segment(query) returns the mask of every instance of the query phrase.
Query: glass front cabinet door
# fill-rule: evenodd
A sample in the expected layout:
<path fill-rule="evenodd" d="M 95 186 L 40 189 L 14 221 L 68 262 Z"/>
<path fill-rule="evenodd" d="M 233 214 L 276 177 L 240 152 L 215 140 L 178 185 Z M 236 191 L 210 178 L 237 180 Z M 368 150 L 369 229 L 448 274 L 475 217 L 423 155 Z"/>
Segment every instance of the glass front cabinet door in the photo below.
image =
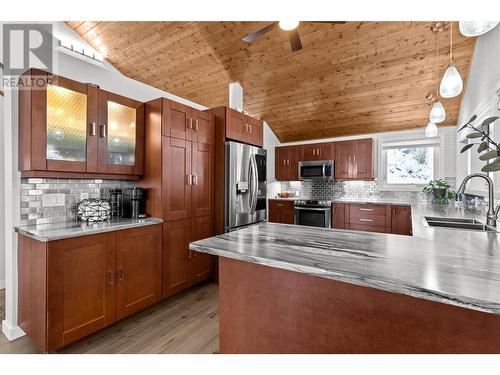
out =
<path fill-rule="evenodd" d="M 103 173 L 111 173 L 141 175 L 143 171 L 144 119 L 144 106 L 141 102 L 99 89 L 98 100 L 98 172 Z"/>
<path fill-rule="evenodd" d="M 62 177 L 71 177 L 69 173 L 141 175 L 143 170 L 143 103 L 105 91 L 93 85 L 82 83 L 35 69 L 30 69 L 21 76 L 19 88 L 19 169 L 28 176 L 41 176 L 58 177 L 57 172 Z"/>

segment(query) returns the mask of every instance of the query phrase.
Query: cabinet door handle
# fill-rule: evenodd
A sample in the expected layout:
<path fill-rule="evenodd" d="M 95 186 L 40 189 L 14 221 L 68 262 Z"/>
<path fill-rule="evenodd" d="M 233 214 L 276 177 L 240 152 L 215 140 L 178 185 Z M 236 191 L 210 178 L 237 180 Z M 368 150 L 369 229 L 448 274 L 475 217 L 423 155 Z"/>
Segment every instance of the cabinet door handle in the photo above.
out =
<path fill-rule="evenodd" d="M 290 160 L 288 158 L 287 163 L 287 165 L 290 165 Z"/>
<path fill-rule="evenodd" d="M 361 218 L 358 220 L 365 222 L 371 222 L 374 220 L 370 219 L 365 219 Z"/>
<path fill-rule="evenodd" d="M 195 120 L 195 130 L 198 131 L 199 127 L 199 120 L 197 120 L 199 119 Z"/>
<path fill-rule="evenodd" d="M 114 285 L 114 271 L 110 270 L 112 271 L 108 271 L 108 284 L 112 286 Z"/>
<path fill-rule="evenodd" d="M 316 149 L 313 149 L 313 156 L 316 155 Z"/>
<path fill-rule="evenodd" d="M 249 127 L 249 134 L 252 134 L 252 125 L 248 125 Z"/>
<path fill-rule="evenodd" d="M 125 277 L 125 273 L 123 269 L 121 268 L 120 267 L 118 271 L 119 275 L 119 281 L 123 282 Z"/>
<path fill-rule="evenodd" d="M 356 156 L 354 154 L 353 158 L 355 164 L 356 162 Z"/>
<path fill-rule="evenodd" d="M 100 137 L 102 138 L 106 138 L 106 126 L 105 124 L 101 124 L 100 127 Z"/>
<path fill-rule="evenodd" d="M 186 183 L 187 185 L 191 185 L 192 183 L 192 176 L 189 174 L 187 174 L 186 177 Z"/>
<path fill-rule="evenodd" d="M 192 175 L 192 184 L 194 185 L 198 185 L 198 180 L 197 175 Z"/>
<path fill-rule="evenodd" d="M 373 209 L 369 208 L 359 208 L 360 211 L 373 211 Z"/>
<path fill-rule="evenodd" d="M 192 129 L 193 127 L 193 119 L 191 118 L 187 118 L 187 127 L 188 129 Z"/>
<path fill-rule="evenodd" d="M 286 159 L 283 160 L 283 164 L 285 167 L 286 163 Z"/>
<path fill-rule="evenodd" d="M 317 155 L 321 155 L 320 149 L 318 147 L 317 151 Z"/>
<path fill-rule="evenodd" d="M 95 136 L 96 134 L 96 124 L 97 123 L 94 122 L 90 123 L 90 134 L 91 136 Z"/>

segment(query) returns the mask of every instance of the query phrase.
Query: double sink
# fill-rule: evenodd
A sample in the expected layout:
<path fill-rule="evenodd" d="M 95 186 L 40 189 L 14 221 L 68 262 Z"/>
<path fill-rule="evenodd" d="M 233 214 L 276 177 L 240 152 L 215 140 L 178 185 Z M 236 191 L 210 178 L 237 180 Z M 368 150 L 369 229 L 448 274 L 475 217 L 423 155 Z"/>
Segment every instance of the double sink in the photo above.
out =
<path fill-rule="evenodd" d="M 475 219 L 461 218 L 435 217 L 424 216 L 425 220 L 428 226 L 433 227 L 468 230 L 488 232 L 497 232 L 496 229 L 489 226 Z"/>

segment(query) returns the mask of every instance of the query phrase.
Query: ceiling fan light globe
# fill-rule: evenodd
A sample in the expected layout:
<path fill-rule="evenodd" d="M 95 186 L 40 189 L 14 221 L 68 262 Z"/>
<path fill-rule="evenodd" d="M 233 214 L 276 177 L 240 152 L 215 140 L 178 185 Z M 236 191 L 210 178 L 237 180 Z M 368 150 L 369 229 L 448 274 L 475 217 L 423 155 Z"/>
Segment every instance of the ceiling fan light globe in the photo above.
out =
<path fill-rule="evenodd" d="M 430 118 L 430 122 L 435 123 L 439 123 L 444 121 L 446 117 L 446 115 L 444 107 L 439 101 L 436 101 L 433 106 L 431 110 L 429 118 Z"/>
<path fill-rule="evenodd" d="M 441 81 L 440 86 L 440 93 L 441 97 L 446 98 L 452 98 L 458 96 L 462 92 L 463 88 L 463 82 L 459 73 L 453 63 L 451 63 L 445 73 Z"/>
<path fill-rule="evenodd" d="M 425 133 L 426 137 L 436 137 L 438 133 L 438 130 L 436 124 L 432 122 L 429 122 L 425 130 Z"/>
<path fill-rule="evenodd" d="M 459 27 L 461 34 L 467 37 L 473 37 L 481 35 L 486 33 L 496 27 L 500 23 L 497 21 L 459 21 Z"/>
<path fill-rule="evenodd" d="M 299 21 L 295 20 L 287 20 L 285 21 L 279 21 L 279 27 L 283 30 L 288 31 L 296 29 L 299 25 Z"/>

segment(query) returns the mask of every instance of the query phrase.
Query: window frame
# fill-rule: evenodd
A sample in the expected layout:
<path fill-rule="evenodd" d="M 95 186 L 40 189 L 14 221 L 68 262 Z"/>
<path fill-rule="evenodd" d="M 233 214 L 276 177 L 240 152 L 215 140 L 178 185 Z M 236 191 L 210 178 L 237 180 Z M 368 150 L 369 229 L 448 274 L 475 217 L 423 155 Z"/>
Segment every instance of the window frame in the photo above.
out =
<path fill-rule="evenodd" d="M 420 138 L 409 140 L 407 139 L 398 141 L 392 140 L 381 140 L 379 146 L 379 153 L 378 157 L 379 163 L 378 167 L 380 183 L 379 190 L 384 191 L 405 191 L 420 192 L 426 184 L 401 184 L 387 183 L 387 149 L 392 148 L 405 148 L 417 146 L 423 146 L 433 147 L 434 151 L 433 160 L 433 179 L 439 179 L 443 175 L 441 157 L 441 151 L 443 148 L 443 138 L 438 136 L 439 137 L 427 138 Z"/>

